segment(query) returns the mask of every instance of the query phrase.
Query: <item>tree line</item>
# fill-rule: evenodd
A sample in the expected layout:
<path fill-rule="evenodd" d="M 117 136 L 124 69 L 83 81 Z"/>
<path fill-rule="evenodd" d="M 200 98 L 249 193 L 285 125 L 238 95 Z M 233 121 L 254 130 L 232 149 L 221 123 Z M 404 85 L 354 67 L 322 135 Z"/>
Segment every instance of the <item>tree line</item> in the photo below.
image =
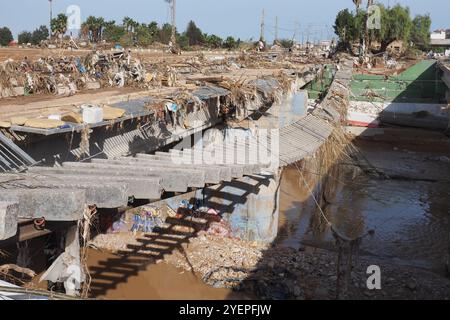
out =
<path fill-rule="evenodd" d="M 429 14 L 417 15 L 412 19 L 409 8 L 401 6 L 400 4 L 387 8 L 381 4 L 376 4 L 380 8 L 381 18 L 381 28 L 368 30 L 369 48 L 372 43 L 377 42 L 380 44 L 380 52 L 386 51 L 389 45 L 395 41 L 399 40 L 420 50 L 429 50 L 430 46 L 430 30 L 432 21 Z M 356 11 L 351 11 L 348 9 L 341 10 L 337 15 L 334 26 L 334 30 L 339 38 L 339 44 L 342 49 L 350 49 L 353 43 L 360 42 L 366 31 L 367 11 L 360 8 L 361 0 L 353 0 L 356 6 Z"/>
<path fill-rule="evenodd" d="M 120 24 L 113 20 L 109 21 L 101 17 L 90 16 L 82 23 L 79 35 L 80 38 L 93 43 L 106 42 L 119 44 L 123 46 L 147 46 L 157 43 L 169 44 L 172 33 L 172 24 L 166 23 L 160 26 L 157 22 L 153 21 L 149 23 L 141 23 L 134 20 L 129 17 L 125 17 Z M 176 32 L 176 39 L 179 46 L 184 50 L 197 46 L 209 47 L 214 49 L 218 48 L 235 49 L 240 45 L 241 40 L 230 36 L 224 39 L 214 34 L 209 34 L 205 33 L 198 27 L 194 21 L 190 21 L 187 26 L 184 32 Z M 47 27 L 43 25 L 32 32 L 28 31 L 24 31 L 19 34 L 18 39 L 19 44 L 26 44 L 30 43 L 37 46 L 41 41 L 49 38 L 50 33 Z M 51 29 L 52 37 L 59 38 L 67 34 L 68 30 L 67 26 L 68 18 L 65 14 L 59 14 L 51 20 Z M 11 31 L 6 27 L 0 29 L 0 45 L 8 45 L 13 39 Z"/>
<path fill-rule="evenodd" d="M 106 21 L 100 17 L 95 17 L 91 16 L 82 24 L 81 31 L 81 37 L 87 39 L 91 42 L 96 43 L 104 40 L 108 42 L 113 42 L 121 44 L 123 46 L 147 46 L 157 42 L 165 44 L 169 44 L 172 33 L 172 24 L 166 23 L 160 26 L 154 21 L 147 24 L 138 22 L 128 17 L 123 18 L 121 25 L 113 21 Z M 176 30 L 176 40 L 182 49 L 187 49 L 197 46 L 204 46 L 212 48 L 223 48 L 234 49 L 240 44 L 240 40 L 230 36 L 225 39 L 213 34 L 209 34 L 205 33 L 196 25 L 194 21 L 190 21 L 187 26 L 185 31 L 181 33 Z"/>
<path fill-rule="evenodd" d="M 36 29 L 32 32 L 26 31 L 21 32 L 18 37 L 18 42 L 21 44 L 26 44 L 30 43 L 34 45 L 37 45 L 41 43 L 41 41 L 45 40 L 49 38 L 49 31 L 47 26 L 43 25 Z M 8 46 L 14 39 L 11 31 L 8 27 L 0 28 L 0 46 Z"/>

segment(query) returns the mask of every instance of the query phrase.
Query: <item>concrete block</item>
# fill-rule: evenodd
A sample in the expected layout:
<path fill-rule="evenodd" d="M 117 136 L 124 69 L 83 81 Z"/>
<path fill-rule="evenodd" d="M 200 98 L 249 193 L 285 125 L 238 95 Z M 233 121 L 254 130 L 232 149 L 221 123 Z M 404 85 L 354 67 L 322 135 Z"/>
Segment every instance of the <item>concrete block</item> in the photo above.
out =
<path fill-rule="evenodd" d="M 192 159 L 192 156 L 202 157 L 199 159 L 203 159 L 204 165 L 208 165 L 210 163 L 217 166 L 217 165 L 225 167 L 230 168 L 232 178 L 242 178 L 244 170 L 242 166 L 233 164 L 229 164 L 223 165 L 218 162 L 210 153 L 204 152 L 204 154 L 200 151 L 195 153 L 191 152 L 180 152 L 179 154 L 173 153 L 156 152 L 155 155 L 149 155 L 152 159 L 164 161 L 168 161 L 175 160 L 182 161 L 186 159 Z"/>
<path fill-rule="evenodd" d="M 80 171 L 78 172 L 89 170 L 91 174 L 100 175 L 114 175 L 119 176 L 126 181 L 127 177 L 133 177 L 135 178 L 152 180 L 154 182 L 158 179 L 158 187 L 162 187 L 165 191 L 180 192 L 185 192 L 189 186 L 191 180 L 196 178 L 192 172 L 186 172 L 165 168 L 151 168 L 140 166 L 123 164 L 117 165 L 109 163 L 64 163 L 62 168 L 64 171 L 71 170 Z"/>
<path fill-rule="evenodd" d="M 120 185 L 117 183 L 101 182 L 97 181 L 96 184 L 92 183 L 75 183 L 77 182 L 58 185 L 58 183 L 52 182 L 47 182 L 43 184 L 46 186 L 55 187 L 85 189 L 86 191 L 86 203 L 90 205 L 95 205 L 99 208 L 117 208 L 128 205 L 129 196 L 130 192 L 127 184 Z"/>
<path fill-rule="evenodd" d="M 39 167 L 32 167 L 28 169 L 30 173 L 44 175 L 48 178 L 74 182 L 84 182 L 88 181 L 94 183 L 100 184 L 105 182 L 122 183 L 126 183 L 128 190 L 128 195 L 141 199 L 160 199 L 162 191 L 162 178 L 158 176 L 149 176 L 144 173 L 140 173 L 136 171 L 127 175 L 123 175 L 115 171 L 109 171 L 101 169 L 77 168 L 61 168 Z M 176 192 L 183 192 L 183 190 L 177 191 Z"/>
<path fill-rule="evenodd" d="M 124 206 L 128 204 L 128 199 L 130 195 L 129 189 L 127 184 L 122 182 L 108 182 L 103 181 L 99 184 L 99 180 L 92 180 L 88 179 L 76 181 L 72 179 L 62 180 L 49 177 L 32 177 L 22 176 L 23 180 L 11 182 L 3 185 L 6 189 L 19 188 L 25 189 L 30 187 L 34 188 L 39 187 L 44 188 L 48 188 L 50 193 L 54 189 L 62 188 L 77 189 L 82 189 L 86 190 L 86 202 L 90 205 L 95 205 L 99 208 L 116 208 Z"/>
<path fill-rule="evenodd" d="M 166 166 L 168 165 L 146 163 L 135 158 L 127 157 L 112 160 L 98 159 L 92 159 L 92 164 L 105 166 L 105 165 L 128 168 L 127 170 L 131 169 L 135 171 L 137 165 L 145 171 L 151 172 L 162 177 L 163 182 L 175 179 L 180 176 L 183 181 L 187 180 L 185 184 L 189 187 L 194 187 L 199 188 L 203 187 L 207 181 L 206 173 L 204 171 L 193 168 L 184 168 L 181 166 Z"/>
<path fill-rule="evenodd" d="M 260 172 L 257 165 L 243 163 L 241 164 L 223 164 L 223 166 L 230 168 L 232 171 L 232 176 L 234 177 L 233 173 L 233 169 L 240 168 L 236 170 L 235 169 L 234 174 L 240 178 L 241 171 L 242 169 L 242 175 L 249 175 L 254 174 Z M 234 154 L 230 153 L 225 154 L 226 158 L 224 157 L 224 153 L 213 152 L 208 150 L 204 150 L 203 154 L 207 160 L 211 159 L 215 159 L 215 163 L 222 163 L 226 160 L 231 159 L 234 161 Z M 194 150 L 190 149 L 187 149 L 182 151 L 176 150 L 170 150 L 170 155 L 174 155 L 182 157 L 188 157 L 193 154 L 201 154 L 201 151 Z M 159 155 L 158 151 L 156 154 Z M 253 161 L 256 163 L 258 161 Z"/>
<path fill-rule="evenodd" d="M 18 203 L 4 202 L 0 202 L 0 241 L 8 239 L 15 236 L 17 232 L 18 219 L 19 205 Z"/>
<path fill-rule="evenodd" d="M 171 162 L 165 161 L 160 161 L 152 159 L 151 156 L 144 154 L 138 154 L 135 160 L 155 168 L 166 168 L 186 170 L 190 170 L 194 169 L 198 171 L 204 171 L 206 175 L 205 178 L 207 183 L 217 184 L 223 181 L 231 181 L 231 172 L 229 168 L 222 167 L 216 166 L 209 166 L 198 164 L 182 164 L 184 163 L 176 164 Z"/>
<path fill-rule="evenodd" d="M 83 213 L 86 203 L 86 190 L 62 189 L 35 189 L 31 190 L 23 189 L 14 189 L 12 190 L 3 190 L 0 193 L 0 201 L 13 202 L 19 203 L 19 218 L 24 218 L 31 219 L 44 217 L 50 221 L 77 221 L 83 217 Z"/>

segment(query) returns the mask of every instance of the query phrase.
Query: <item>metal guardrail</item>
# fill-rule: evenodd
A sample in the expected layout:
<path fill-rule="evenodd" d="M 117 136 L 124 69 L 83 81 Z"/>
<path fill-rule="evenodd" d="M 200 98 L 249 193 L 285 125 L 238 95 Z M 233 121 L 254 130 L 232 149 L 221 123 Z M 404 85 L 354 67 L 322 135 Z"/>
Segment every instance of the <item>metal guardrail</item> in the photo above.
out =
<path fill-rule="evenodd" d="M 11 140 L 4 135 L 0 131 L 0 172 L 13 172 L 22 171 L 36 163 L 36 161 L 20 148 Z"/>

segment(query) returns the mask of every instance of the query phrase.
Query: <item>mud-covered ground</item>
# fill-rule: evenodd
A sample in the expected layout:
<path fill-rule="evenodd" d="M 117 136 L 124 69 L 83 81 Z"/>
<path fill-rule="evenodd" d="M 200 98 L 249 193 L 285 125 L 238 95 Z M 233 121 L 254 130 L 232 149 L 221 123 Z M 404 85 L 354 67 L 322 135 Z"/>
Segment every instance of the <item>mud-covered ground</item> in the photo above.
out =
<path fill-rule="evenodd" d="M 272 248 L 264 248 L 251 243 L 230 239 L 225 239 L 203 235 L 192 239 L 189 244 L 183 245 L 183 254 L 177 252 L 167 257 L 166 262 L 188 270 L 192 270 L 201 275 L 205 281 L 211 285 L 219 287 L 229 287 L 239 290 L 254 292 L 260 299 L 335 299 L 337 291 L 337 253 L 320 249 L 301 251 L 291 248 L 277 246 Z M 355 268 L 351 273 L 351 279 L 348 285 L 348 293 L 344 293 L 345 280 L 343 278 L 339 298 L 344 299 L 450 299 L 450 279 L 446 279 L 429 271 L 408 267 L 401 267 L 379 259 L 366 257 L 360 257 L 355 263 Z M 372 265 L 378 265 L 381 270 L 381 290 L 367 290 L 367 268 Z"/>

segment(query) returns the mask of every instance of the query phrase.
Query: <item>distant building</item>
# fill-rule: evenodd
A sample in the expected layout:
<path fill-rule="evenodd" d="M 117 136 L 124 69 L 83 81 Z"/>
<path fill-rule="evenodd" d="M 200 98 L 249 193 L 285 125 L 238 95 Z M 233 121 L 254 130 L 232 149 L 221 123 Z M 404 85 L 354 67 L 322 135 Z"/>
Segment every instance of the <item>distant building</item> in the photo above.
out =
<path fill-rule="evenodd" d="M 326 51 L 330 51 L 332 46 L 332 41 L 330 40 L 322 40 L 319 45 L 322 50 Z"/>
<path fill-rule="evenodd" d="M 430 39 L 433 40 L 443 40 L 447 39 L 447 30 L 443 29 L 433 31 L 430 35 Z"/>
<path fill-rule="evenodd" d="M 440 29 L 433 31 L 430 35 L 430 42 L 431 46 L 439 47 L 443 47 L 450 48 L 450 29 Z"/>

